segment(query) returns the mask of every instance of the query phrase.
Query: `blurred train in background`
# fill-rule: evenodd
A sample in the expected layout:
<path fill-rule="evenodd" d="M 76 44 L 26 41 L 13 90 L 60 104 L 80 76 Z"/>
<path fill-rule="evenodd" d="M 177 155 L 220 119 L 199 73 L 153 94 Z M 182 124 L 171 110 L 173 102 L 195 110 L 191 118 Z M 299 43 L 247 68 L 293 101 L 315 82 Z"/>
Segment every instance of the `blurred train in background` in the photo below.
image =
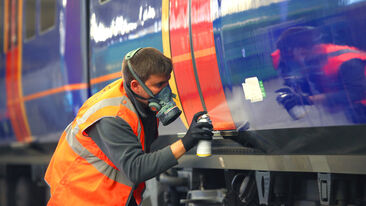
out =
<path fill-rule="evenodd" d="M 182 136 L 196 111 L 207 110 L 216 130 L 213 142 L 213 156 L 206 158 L 197 158 L 193 150 L 178 161 L 180 165 L 158 177 L 159 195 L 147 197 L 159 205 L 347 205 L 366 205 L 366 122 L 353 121 L 346 112 L 353 104 L 331 106 L 322 104 L 298 104 L 303 112 L 300 118 L 293 118 L 279 102 L 277 90 L 285 87 L 283 77 L 273 64 L 272 54 L 277 50 L 276 43 L 284 31 L 296 27 L 313 27 L 320 35 L 318 40 L 323 44 L 341 45 L 356 48 L 359 55 L 366 51 L 366 1 L 362 0 L 142 0 L 92 0 L 88 1 L 68 0 L 0 0 L 0 205 L 45 205 L 47 200 L 47 187 L 43 180 L 44 172 L 61 133 L 87 98 L 121 76 L 121 63 L 125 54 L 138 47 L 155 47 L 172 59 L 174 67 L 170 85 L 177 98 L 177 104 L 183 112 L 180 118 L 168 126 L 159 128 L 160 138 L 155 142 L 154 149 L 162 147 Z M 335 79 L 333 84 L 342 85 L 339 79 Z M 305 78 L 305 82 L 311 87 L 311 80 Z M 362 119 L 365 114 L 357 113 Z M 323 91 L 317 93 L 329 95 Z"/>

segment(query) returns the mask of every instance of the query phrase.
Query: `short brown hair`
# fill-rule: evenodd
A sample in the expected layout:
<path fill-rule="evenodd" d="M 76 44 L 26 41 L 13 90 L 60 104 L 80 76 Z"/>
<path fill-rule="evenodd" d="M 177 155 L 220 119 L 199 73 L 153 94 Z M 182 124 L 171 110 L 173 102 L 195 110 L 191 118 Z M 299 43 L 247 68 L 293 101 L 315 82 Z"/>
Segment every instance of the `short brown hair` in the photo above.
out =
<path fill-rule="evenodd" d="M 144 82 L 152 75 L 156 74 L 160 75 L 169 75 L 172 70 L 172 63 L 171 59 L 165 56 L 158 50 L 154 48 L 149 47 L 143 48 L 138 51 L 129 61 L 132 66 L 132 68 L 139 78 Z M 124 80 L 128 86 L 131 82 L 131 81 L 135 79 L 132 74 L 128 68 L 128 65 L 124 57 L 122 64 L 122 72 Z"/>
<path fill-rule="evenodd" d="M 287 53 L 292 51 L 295 48 L 303 48 L 305 49 L 310 48 L 317 44 L 321 43 L 321 38 L 322 36 L 318 29 L 315 28 L 310 26 L 300 26 L 296 27 L 292 27 L 284 31 L 280 36 L 277 42 L 277 48 L 281 51 L 281 55 L 283 55 Z"/>

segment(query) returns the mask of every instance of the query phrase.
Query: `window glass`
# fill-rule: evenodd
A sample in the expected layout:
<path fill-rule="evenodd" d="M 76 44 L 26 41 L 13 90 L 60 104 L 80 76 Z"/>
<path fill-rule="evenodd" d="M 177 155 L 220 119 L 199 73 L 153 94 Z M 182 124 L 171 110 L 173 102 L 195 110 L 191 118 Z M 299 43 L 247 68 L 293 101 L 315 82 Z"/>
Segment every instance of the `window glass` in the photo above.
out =
<path fill-rule="evenodd" d="M 9 13 L 8 20 L 8 31 L 7 31 L 9 35 L 8 36 L 8 48 L 13 48 L 17 43 L 17 37 L 18 23 L 17 25 L 18 19 L 17 11 L 18 5 L 18 1 L 16 0 L 11 0 L 9 1 L 8 10 L 8 15 Z"/>
<path fill-rule="evenodd" d="M 25 36 L 26 40 L 27 40 L 35 36 L 35 31 L 36 13 L 36 0 L 26 0 L 25 9 Z"/>
<path fill-rule="evenodd" d="M 41 13 L 40 11 L 41 17 L 40 16 L 41 22 L 41 32 L 45 31 L 49 29 L 54 26 L 55 22 L 56 5 L 56 1 L 54 0 L 41 0 Z"/>
<path fill-rule="evenodd" d="M 3 49 L 4 34 L 3 36 L 4 28 L 4 0 L 0 0 L 0 50 L 1 52 L 5 51 Z"/>

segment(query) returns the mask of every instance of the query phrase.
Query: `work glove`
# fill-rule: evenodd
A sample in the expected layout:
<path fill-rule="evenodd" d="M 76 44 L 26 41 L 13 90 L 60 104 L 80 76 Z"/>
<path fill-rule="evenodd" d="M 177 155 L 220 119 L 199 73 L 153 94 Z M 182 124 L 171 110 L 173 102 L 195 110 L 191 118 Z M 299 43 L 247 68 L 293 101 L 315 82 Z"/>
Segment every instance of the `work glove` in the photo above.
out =
<path fill-rule="evenodd" d="M 183 144 L 186 151 L 190 150 L 193 147 L 201 140 L 212 140 L 213 133 L 212 132 L 213 127 L 211 123 L 209 122 L 197 122 L 200 116 L 207 113 L 206 111 L 202 111 L 197 113 L 196 113 L 193 118 L 189 128 L 186 134 L 182 139 Z"/>
<path fill-rule="evenodd" d="M 294 92 L 289 88 L 281 88 L 281 89 L 274 91 L 279 94 L 278 95 L 276 99 L 278 103 L 282 105 L 287 111 L 291 117 L 295 120 L 302 118 L 304 115 L 304 110 L 297 107 L 295 109 L 295 106 L 300 105 L 311 105 L 314 103 L 308 98 L 310 97 L 306 96 Z"/>
<path fill-rule="evenodd" d="M 281 89 L 274 91 L 279 94 L 278 95 L 276 99 L 278 103 L 288 110 L 292 109 L 294 106 L 299 105 L 311 105 L 313 104 L 311 100 L 310 100 L 308 96 L 305 96 L 294 92 L 289 88 L 281 88 Z"/>

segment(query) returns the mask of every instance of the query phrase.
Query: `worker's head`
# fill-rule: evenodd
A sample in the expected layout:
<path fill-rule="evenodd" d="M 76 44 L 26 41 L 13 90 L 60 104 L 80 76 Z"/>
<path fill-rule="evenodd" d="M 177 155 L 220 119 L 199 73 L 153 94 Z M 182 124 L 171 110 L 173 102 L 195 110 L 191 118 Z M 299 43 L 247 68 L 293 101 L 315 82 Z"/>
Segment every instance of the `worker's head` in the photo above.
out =
<path fill-rule="evenodd" d="M 145 83 L 152 76 L 150 75 L 170 77 L 172 69 L 172 64 L 171 59 L 165 56 L 158 50 L 154 48 L 146 48 L 139 48 L 128 53 L 131 54 L 135 52 L 129 59 L 130 64 L 133 68 L 133 70 L 141 81 Z M 136 82 L 137 80 L 128 68 L 127 62 L 124 58 L 122 65 L 122 70 L 123 78 L 127 85 L 131 87 L 131 82 Z"/>
<path fill-rule="evenodd" d="M 141 102 L 149 106 L 152 110 L 157 112 L 157 116 L 165 126 L 175 120 L 180 115 L 181 111 L 176 106 L 172 99 L 174 96 L 171 91 L 169 85 L 169 81 L 172 68 L 172 64 L 171 60 L 156 49 L 152 48 L 139 48 L 126 54 L 122 64 L 122 68 L 123 78 L 126 84 L 131 90 L 137 99 Z"/>
<path fill-rule="evenodd" d="M 293 27 L 288 29 L 281 34 L 277 43 L 277 47 L 280 52 L 282 61 L 286 61 L 293 60 L 299 62 L 303 62 L 306 58 L 308 56 L 312 54 L 314 46 L 320 43 L 321 35 L 317 29 L 313 27 L 308 27 L 302 26 L 300 27 Z"/>

